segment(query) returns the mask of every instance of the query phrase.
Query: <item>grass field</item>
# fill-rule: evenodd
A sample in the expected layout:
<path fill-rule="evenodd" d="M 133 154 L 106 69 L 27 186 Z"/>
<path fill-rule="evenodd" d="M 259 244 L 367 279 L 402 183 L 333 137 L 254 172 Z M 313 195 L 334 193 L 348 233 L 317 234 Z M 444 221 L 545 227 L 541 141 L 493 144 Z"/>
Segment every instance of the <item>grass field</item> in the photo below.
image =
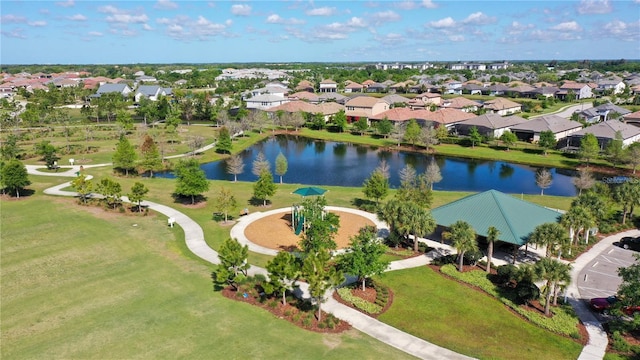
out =
<path fill-rule="evenodd" d="M 582 349 L 581 345 L 567 338 L 554 334 L 530 324 L 511 312 L 497 300 L 452 280 L 446 279 L 427 267 L 422 267 L 386 273 L 378 279 L 394 291 L 394 300 L 390 309 L 379 317 L 380 320 L 409 333 L 439 345 L 464 354 L 482 359 L 576 359 Z"/>
<path fill-rule="evenodd" d="M 227 299 L 212 291 L 210 268 L 180 256 L 179 244 L 184 242 L 179 228 L 168 229 L 164 219 L 155 216 L 137 217 L 103 213 L 97 209 L 78 206 L 72 199 L 47 198 L 37 195 L 18 201 L 1 201 L 2 240 L 1 349 L 0 357 L 4 359 L 80 358 L 85 359 L 168 358 L 271 358 L 338 359 L 351 358 L 374 359 L 382 357 L 397 359 L 408 358 L 405 354 L 356 331 L 335 335 L 323 335 L 302 330 L 260 309 Z"/>

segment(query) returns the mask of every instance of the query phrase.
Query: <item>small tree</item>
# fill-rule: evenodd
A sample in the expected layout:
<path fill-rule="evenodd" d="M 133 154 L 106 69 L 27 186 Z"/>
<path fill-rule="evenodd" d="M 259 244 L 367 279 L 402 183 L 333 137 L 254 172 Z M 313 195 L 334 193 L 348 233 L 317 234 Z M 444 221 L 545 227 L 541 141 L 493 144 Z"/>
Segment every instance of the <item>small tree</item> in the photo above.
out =
<path fill-rule="evenodd" d="M 634 263 L 626 267 L 622 267 L 618 269 L 618 275 L 622 278 L 622 282 L 619 286 L 618 290 L 618 294 L 621 300 L 620 302 L 620 306 L 630 306 L 640 304 L 640 255 L 636 254 L 634 256 L 636 260 Z M 640 328 L 640 325 L 637 321 L 638 317 L 636 314 L 634 327 L 636 330 Z"/>
<path fill-rule="evenodd" d="M 116 150 L 114 154 L 112 159 L 114 168 L 124 170 L 126 176 L 128 176 L 128 172 L 134 169 L 136 164 L 137 156 L 134 148 L 124 134 L 122 134 L 116 147 Z"/>
<path fill-rule="evenodd" d="M 363 292 L 365 289 L 366 279 L 376 275 L 382 274 L 388 267 L 389 261 L 381 258 L 386 251 L 386 246 L 377 238 L 376 229 L 371 226 L 367 226 L 360 229 L 358 234 L 351 238 L 350 246 L 349 250 L 338 258 L 338 262 L 340 269 L 349 274 L 356 275 L 361 282 Z"/>
<path fill-rule="evenodd" d="M 426 180 L 429 184 L 430 186 L 430 190 L 433 190 L 433 184 L 436 183 L 440 182 L 442 179 L 440 168 L 434 159 L 432 159 L 427 166 L 425 170 L 424 176 Z"/>
<path fill-rule="evenodd" d="M 275 169 L 276 173 L 280 178 L 280 182 L 282 185 L 283 179 L 282 181 L 283 175 L 287 173 L 288 167 L 288 163 L 286 158 L 282 152 L 280 152 L 276 158 L 275 163 Z"/>
<path fill-rule="evenodd" d="M 543 149 L 543 155 L 546 156 L 549 149 L 555 148 L 557 141 L 555 135 L 552 131 L 548 130 L 544 131 L 542 131 L 539 136 L 538 145 L 540 147 Z"/>
<path fill-rule="evenodd" d="M 299 244 L 301 249 L 307 254 L 320 251 L 324 251 L 335 250 L 337 246 L 333 238 L 338 231 L 340 225 L 338 215 L 325 210 L 327 200 L 322 195 L 317 197 L 305 198 L 302 204 L 302 213 L 304 220 L 305 230 Z"/>
<path fill-rule="evenodd" d="M 36 149 L 36 154 L 41 155 L 48 169 L 54 169 L 56 162 L 60 159 L 57 155 L 57 150 L 48 140 L 43 140 L 43 141 L 35 145 Z"/>
<path fill-rule="evenodd" d="M 0 155 L 3 160 L 9 160 L 17 158 L 20 150 L 17 144 L 18 138 L 15 134 L 9 134 L 5 140 L 1 143 L 0 150 Z"/>
<path fill-rule="evenodd" d="M 244 163 L 242 159 L 239 155 L 235 154 L 237 155 L 232 155 L 226 162 L 226 169 L 227 173 L 234 175 L 234 182 L 237 182 L 237 175 L 242 174 L 244 171 Z"/>
<path fill-rule="evenodd" d="M 472 144 L 472 148 L 474 148 L 476 144 L 480 144 L 482 141 L 482 136 L 478 130 L 476 126 L 472 126 L 469 131 L 469 140 L 470 140 Z"/>
<path fill-rule="evenodd" d="M 541 190 L 541 195 L 544 195 L 544 189 L 546 189 L 550 187 L 552 183 L 553 179 L 551 173 L 546 169 L 542 168 L 537 170 L 535 176 L 535 180 L 537 185 Z"/>
<path fill-rule="evenodd" d="M 589 166 L 590 161 L 596 158 L 599 154 L 600 149 L 597 138 L 592 133 L 586 133 L 582 138 L 580 142 L 580 146 L 578 154 L 581 160 L 586 161 L 587 167 Z"/>
<path fill-rule="evenodd" d="M 620 131 L 616 131 L 615 138 L 608 143 L 606 149 L 606 154 L 611 162 L 615 165 L 621 164 L 621 163 L 625 162 L 625 158 L 627 154 L 624 150 L 623 137 Z"/>
<path fill-rule="evenodd" d="M 174 193 L 180 196 L 184 196 L 191 197 L 191 204 L 195 204 L 195 196 L 198 196 L 209 190 L 209 183 L 203 170 L 200 169 L 199 164 L 196 159 L 191 159 L 187 160 L 180 160 L 175 169 L 176 179 L 176 188 Z"/>
<path fill-rule="evenodd" d="M 408 124 L 406 126 L 404 133 L 404 141 L 411 144 L 414 148 L 417 141 L 419 141 L 422 134 L 422 131 L 419 124 L 417 123 L 415 119 L 410 119 Z"/>
<path fill-rule="evenodd" d="M 156 144 L 152 137 L 148 135 L 146 135 L 140 149 L 142 156 L 139 165 L 142 171 L 149 171 L 151 177 L 153 177 L 153 172 L 162 169 L 162 159 L 159 152 Z"/>
<path fill-rule="evenodd" d="M 478 247 L 476 239 L 476 233 L 469 223 L 459 220 L 450 226 L 448 232 L 443 233 L 443 237 L 446 239 L 451 239 L 453 247 L 455 247 L 458 253 L 458 259 L 459 263 L 458 268 L 461 273 L 463 270 L 463 261 L 465 252 L 477 251 Z"/>
<path fill-rule="evenodd" d="M 490 273 L 491 269 L 491 265 L 493 253 L 493 249 L 495 241 L 498 240 L 499 234 L 500 236 L 500 231 L 496 228 L 494 226 L 490 226 L 487 231 L 487 240 L 488 244 L 487 255 L 487 262 L 486 273 Z"/>
<path fill-rule="evenodd" d="M 591 172 L 588 168 L 578 168 L 578 176 L 572 179 L 573 184 L 579 189 L 579 195 L 581 195 L 583 191 L 589 189 L 595 185 L 596 181 Z"/>
<path fill-rule="evenodd" d="M 133 128 L 133 119 L 130 113 L 127 111 L 123 109 L 118 109 L 116 112 L 116 120 L 119 125 L 126 131 L 134 129 Z"/>
<path fill-rule="evenodd" d="M 389 184 L 388 180 L 380 170 L 374 170 L 369 178 L 364 181 L 363 188 L 364 195 L 368 198 L 374 199 L 376 202 L 376 204 L 387 195 L 389 188 Z"/>
<path fill-rule="evenodd" d="M 530 236 L 529 241 L 534 244 L 546 247 L 546 256 L 549 257 L 552 252 L 557 252 L 559 258 L 561 255 L 563 250 L 568 248 L 570 239 L 565 228 L 561 224 L 553 222 L 554 223 L 545 223 L 538 225 Z"/>
<path fill-rule="evenodd" d="M 366 132 L 369 127 L 369 125 L 367 119 L 363 117 L 360 117 L 353 125 L 354 128 L 357 133 L 361 135 L 365 132 Z"/>
<path fill-rule="evenodd" d="M 228 213 L 236 209 L 238 205 L 238 203 L 231 191 L 231 190 L 224 187 L 221 187 L 219 191 L 214 200 L 214 207 L 217 212 L 222 212 L 224 215 L 225 224 L 228 220 Z"/>
<path fill-rule="evenodd" d="M 428 153 L 433 147 L 439 143 L 439 140 L 437 136 L 437 132 L 432 126 L 428 126 L 428 127 L 423 128 L 421 132 L 421 139 L 425 146 Z"/>
<path fill-rule="evenodd" d="M 72 188 L 77 192 L 84 204 L 86 204 L 88 196 L 91 194 L 93 188 L 93 184 L 91 180 L 86 178 L 86 176 L 81 174 L 72 181 L 71 184 Z"/>
<path fill-rule="evenodd" d="M 218 136 L 218 140 L 216 144 L 216 151 L 219 153 L 231 153 L 232 147 L 233 147 L 231 135 L 227 127 L 225 126 L 220 129 Z"/>
<path fill-rule="evenodd" d="M 516 135 L 510 131 L 506 131 L 500 136 L 500 140 L 504 143 L 507 151 L 516 143 L 518 139 Z"/>
<path fill-rule="evenodd" d="M 263 169 L 257 181 L 254 185 L 254 190 L 253 195 L 255 198 L 263 201 L 263 206 L 266 206 L 268 198 L 274 195 L 277 189 L 273 181 L 273 177 L 271 173 L 268 169 Z"/>
<path fill-rule="evenodd" d="M 348 121 L 347 123 L 347 118 L 344 110 L 341 110 L 333 116 L 333 121 L 338 131 L 339 132 L 343 132 L 347 129 Z"/>
<path fill-rule="evenodd" d="M 2 166 L 1 174 L 1 182 L 4 188 L 9 190 L 9 192 L 15 194 L 18 199 L 20 196 L 20 190 L 31 184 L 30 179 L 29 181 L 27 170 L 24 164 L 22 164 L 18 159 L 12 159 L 7 163 Z"/>
<path fill-rule="evenodd" d="M 386 116 L 383 120 L 379 121 L 376 125 L 377 133 L 385 137 L 386 139 L 391 132 L 392 132 L 393 128 L 393 124 L 390 122 Z"/>
<path fill-rule="evenodd" d="M 304 260 L 302 269 L 302 273 L 309 285 L 309 290 L 310 296 L 314 299 L 318 306 L 317 320 L 321 322 L 321 306 L 325 299 L 325 293 L 331 288 L 341 284 L 344 280 L 344 276 L 339 272 L 335 266 L 331 266 L 329 262 L 330 258 L 330 254 L 326 251 L 320 251 L 309 254 Z"/>
<path fill-rule="evenodd" d="M 262 151 L 260 151 L 253 162 L 252 167 L 252 173 L 257 176 L 260 176 L 265 169 L 266 171 L 270 172 L 270 166 L 271 166 L 269 162 Z"/>
<path fill-rule="evenodd" d="M 538 278 L 545 281 L 545 286 L 543 292 L 545 295 L 545 303 L 544 314 L 548 317 L 550 314 L 551 296 L 554 295 L 554 302 L 558 292 L 558 288 L 560 284 L 569 284 L 571 280 L 570 271 L 572 267 L 568 264 L 564 264 L 557 260 L 545 257 L 539 261 L 534 265 Z"/>
<path fill-rule="evenodd" d="M 295 256 L 288 252 L 284 251 L 280 251 L 272 260 L 267 263 L 266 268 L 269 273 L 269 281 L 263 284 L 263 287 L 266 293 L 271 294 L 278 292 L 282 294 L 282 304 L 286 305 L 286 290 L 292 290 L 295 286 L 295 281 L 300 273 L 300 267 Z"/>
<path fill-rule="evenodd" d="M 139 212 L 142 211 L 141 202 L 146 194 L 149 192 L 149 189 L 143 184 L 139 182 L 135 182 L 131 189 L 131 191 L 128 195 L 129 200 L 134 203 L 137 203 L 137 207 Z"/>
<path fill-rule="evenodd" d="M 215 285 L 231 285 L 237 292 L 238 288 L 237 284 L 247 277 L 247 271 L 250 266 L 247 262 L 248 252 L 248 245 L 243 246 L 235 239 L 228 238 L 222 245 L 218 252 L 220 263 L 212 273 L 212 279 Z"/>
<path fill-rule="evenodd" d="M 103 195 L 108 205 L 113 206 L 114 210 L 121 203 L 122 189 L 121 184 L 109 178 L 103 178 L 97 185 L 97 192 Z"/>
<path fill-rule="evenodd" d="M 625 157 L 628 163 L 632 166 L 633 172 L 634 175 L 636 172 L 637 167 L 640 166 L 640 142 L 635 142 L 631 144 L 625 149 L 626 155 Z"/>

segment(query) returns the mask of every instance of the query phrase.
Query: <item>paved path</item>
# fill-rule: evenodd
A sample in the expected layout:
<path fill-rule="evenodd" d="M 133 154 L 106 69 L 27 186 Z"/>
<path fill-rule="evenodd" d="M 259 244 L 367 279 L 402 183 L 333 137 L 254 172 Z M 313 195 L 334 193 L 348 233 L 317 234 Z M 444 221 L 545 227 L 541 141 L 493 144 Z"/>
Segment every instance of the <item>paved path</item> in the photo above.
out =
<path fill-rule="evenodd" d="M 424 359 L 469 359 L 471 358 L 433 344 L 390 326 L 338 302 L 329 295 L 323 309 L 348 322 L 355 328 L 385 343 L 417 357 Z M 578 274 L 584 267 L 607 247 L 622 237 L 630 235 L 634 232 L 616 234 L 601 241 L 573 262 L 572 283 L 568 288 L 569 300 L 589 333 L 589 340 L 578 360 L 588 360 L 603 359 L 608 342 L 607 336 L 599 322 L 580 298 L 577 283 Z M 202 228 L 194 221 L 183 213 L 167 206 L 143 200 L 142 204 L 170 218 L 175 219 L 175 223 L 183 228 L 187 247 L 197 256 L 213 264 L 220 264 L 217 252 L 209 247 L 205 240 Z M 398 261 L 393 261 L 387 271 L 391 271 L 426 265 L 437 256 L 456 252 L 450 246 L 426 239 L 419 239 L 435 249 L 428 254 Z M 65 171 L 54 173 L 39 172 L 42 166 L 27 165 L 27 172 L 33 175 L 74 177 L 81 166 L 68 166 L 62 167 Z M 237 239 L 244 238 L 244 229 L 248 223 L 260 216 L 267 216 L 268 212 L 252 214 L 240 220 L 241 226 L 236 225 L 232 236 L 242 234 Z M 64 196 L 79 196 L 76 192 L 61 190 L 70 186 L 70 181 L 44 190 L 45 194 Z M 266 269 L 252 265 L 249 271 L 250 275 L 267 274 Z M 84 165 L 84 169 L 102 166 L 107 166 L 112 164 Z M 386 224 L 379 222 L 376 218 L 375 223 L 382 228 L 386 228 Z M 129 202 L 128 197 L 122 197 L 123 201 Z M 359 210 L 349 209 L 350 211 L 360 213 Z M 344 212 L 344 208 L 334 208 Z M 272 211 L 281 212 L 282 208 Z M 309 292 L 303 291 L 307 297 Z M 253 250 L 257 245 L 253 244 Z"/>

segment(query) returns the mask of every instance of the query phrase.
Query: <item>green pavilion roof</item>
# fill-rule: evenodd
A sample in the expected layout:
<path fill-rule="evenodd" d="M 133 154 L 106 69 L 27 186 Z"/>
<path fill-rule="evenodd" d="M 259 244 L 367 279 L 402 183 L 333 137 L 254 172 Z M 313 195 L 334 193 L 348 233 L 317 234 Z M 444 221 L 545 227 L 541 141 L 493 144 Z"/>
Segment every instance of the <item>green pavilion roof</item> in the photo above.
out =
<path fill-rule="evenodd" d="M 499 240 L 505 242 L 518 245 L 522 245 L 526 243 L 529 236 L 538 225 L 550 222 L 558 222 L 561 213 L 514 197 L 495 190 L 484 192 L 468 196 L 432 210 L 432 214 L 437 224 L 441 226 L 447 227 L 459 220 L 465 221 L 471 225 L 479 236 L 487 236 L 488 227 L 493 226 L 499 230 Z"/>

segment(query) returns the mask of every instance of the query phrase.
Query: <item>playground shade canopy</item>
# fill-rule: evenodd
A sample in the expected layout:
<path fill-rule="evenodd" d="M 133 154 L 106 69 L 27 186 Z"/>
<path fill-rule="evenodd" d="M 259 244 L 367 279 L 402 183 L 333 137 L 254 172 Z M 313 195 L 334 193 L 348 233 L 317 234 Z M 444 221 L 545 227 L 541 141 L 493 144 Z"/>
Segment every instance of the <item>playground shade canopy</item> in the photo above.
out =
<path fill-rule="evenodd" d="M 293 193 L 304 197 L 309 196 L 316 196 L 323 195 L 327 190 L 321 188 L 315 187 L 302 187 L 304 188 L 299 188 L 294 191 Z"/>

